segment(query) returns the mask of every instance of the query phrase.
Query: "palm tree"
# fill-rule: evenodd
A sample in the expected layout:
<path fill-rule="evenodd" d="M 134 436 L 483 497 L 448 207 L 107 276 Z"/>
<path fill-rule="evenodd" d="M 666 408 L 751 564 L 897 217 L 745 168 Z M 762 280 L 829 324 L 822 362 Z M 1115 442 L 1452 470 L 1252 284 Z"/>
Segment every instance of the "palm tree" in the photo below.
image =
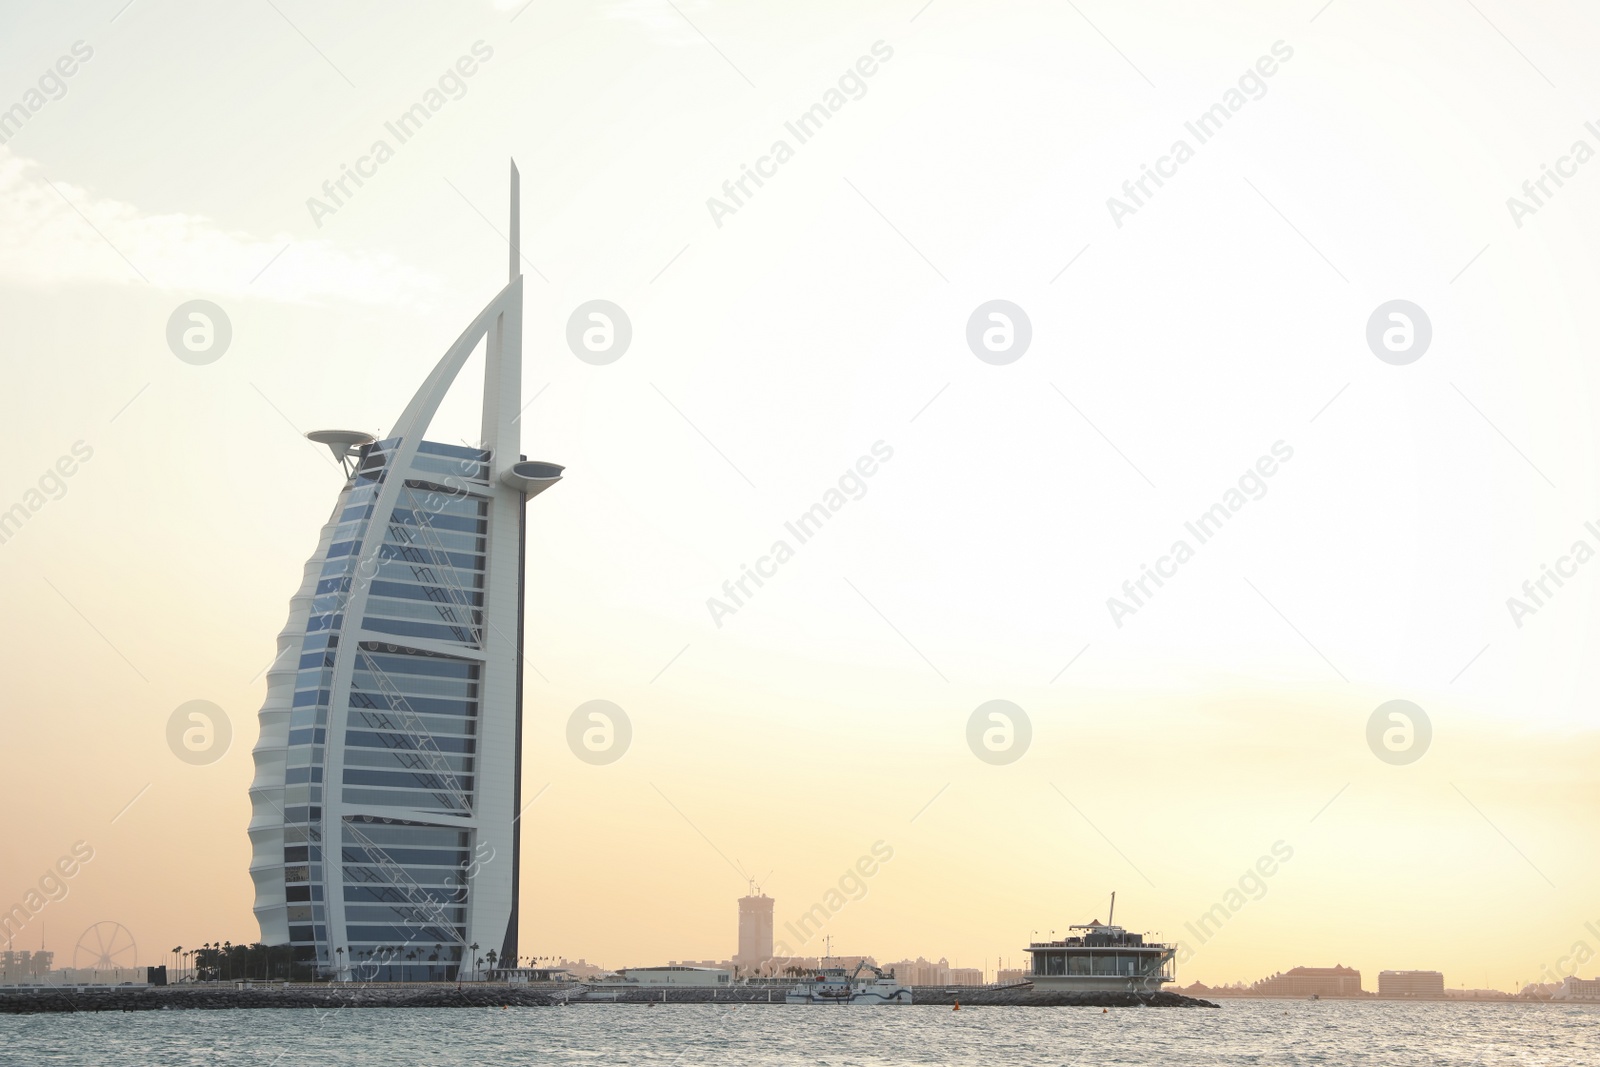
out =
<path fill-rule="evenodd" d="M 341 947 L 335 950 L 338 960 L 336 970 L 336 975 L 335 980 L 342 981 L 343 967 L 343 958 L 345 949 Z"/>
<path fill-rule="evenodd" d="M 473 956 L 473 973 L 474 979 L 476 979 L 478 959 L 477 955 L 477 951 L 480 947 L 478 943 L 473 943 L 469 946 Z"/>
<path fill-rule="evenodd" d="M 491 948 L 486 956 L 489 964 L 489 969 L 492 974 L 495 970 L 497 958 L 497 954 L 495 950 Z"/>

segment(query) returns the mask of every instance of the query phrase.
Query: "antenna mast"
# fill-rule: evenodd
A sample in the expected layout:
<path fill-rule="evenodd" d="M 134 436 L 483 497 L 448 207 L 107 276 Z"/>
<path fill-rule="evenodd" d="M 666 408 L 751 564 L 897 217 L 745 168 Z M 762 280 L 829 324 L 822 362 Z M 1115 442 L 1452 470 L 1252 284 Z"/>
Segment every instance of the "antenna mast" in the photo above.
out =
<path fill-rule="evenodd" d="M 1110 911 L 1107 926 L 1114 925 L 1114 919 L 1115 899 L 1116 893 L 1112 890 L 1110 904 Z"/>

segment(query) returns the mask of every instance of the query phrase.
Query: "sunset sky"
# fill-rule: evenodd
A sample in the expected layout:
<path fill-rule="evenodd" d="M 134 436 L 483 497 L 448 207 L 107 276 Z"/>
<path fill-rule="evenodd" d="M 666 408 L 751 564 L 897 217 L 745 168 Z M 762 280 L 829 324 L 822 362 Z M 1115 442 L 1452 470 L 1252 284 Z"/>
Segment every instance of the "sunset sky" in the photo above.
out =
<path fill-rule="evenodd" d="M 0 542 L 4 749 L 0 911 L 22 901 L 79 841 L 94 852 L 15 939 L 67 963 L 87 926 L 121 922 L 151 964 L 170 946 L 256 939 L 246 826 L 264 668 L 343 476 L 305 430 L 390 428 L 435 361 L 506 279 L 507 159 L 519 163 L 526 295 L 523 450 L 568 472 L 529 514 L 523 839 L 522 951 L 628 966 L 731 956 L 747 876 L 775 897 L 779 936 L 881 840 L 894 855 L 822 929 L 839 952 L 1020 966 L 1030 937 L 1105 916 L 1189 945 L 1179 981 L 1247 981 L 1299 964 L 1441 970 L 1449 986 L 1514 988 L 1584 944 L 1600 957 L 1593 821 L 1600 798 L 1600 517 L 1594 305 L 1600 213 L 1598 15 L 1575 6 L 1222 3 L 715 3 L 710 0 L 394 5 L 97 0 L 0 8 L 1 509 L 25 510 Z M 634 732 L 622 759 L 594 766 L 567 748 L 568 716 L 590 699 L 619 704 Z M 567 347 L 568 317 L 596 298 L 625 308 L 634 336 L 621 359 L 595 366 Z M 222 759 L 194 766 L 168 748 L 168 718 L 192 699 L 222 707 L 234 736 Z M 183 362 L 167 344 L 168 317 L 195 298 L 225 309 L 232 342 L 214 363 Z M 986 763 L 967 745 L 969 717 L 992 699 L 1024 709 L 1032 742 L 1014 763 Z M 1401 366 L 1368 347 L 1368 318 L 1395 299 L 1424 308 L 1433 337 L 1422 357 Z M 1416 762 L 1386 763 L 1368 744 L 1369 718 L 1391 699 L 1422 707 L 1433 737 Z M 1002 366 L 968 347 L 969 317 L 995 299 L 1025 310 L 1032 343 Z M 477 437 L 475 363 L 428 435 L 453 444 Z M 730 615 L 707 606 L 782 539 L 793 551 Z M 1187 929 L 1244 879 L 1247 899 L 1203 945 Z M 836 489 L 845 500 L 804 544 L 785 528 Z M 403 143 L 385 127 L 433 92 L 441 106 Z M 1124 590 L 1182 541 L 1193 551 L 1134 599 Z M 1192 150 L 1135 199 L 1126 191 L 1182 141 Z M 802 143 L 787 127 L 820 101 L 832 116 Z M 1187 527 L 1221 502 L 1230 517 L 1203 544 Z M 323 188 L 387 145 L 335 205 Z M 735 206 L 723 190 L 787 144 Z M 1246 877 L 1279 841 L 1293 853 L 1269 878 Z M 1229 117 L 1203 141 L 1186 127 L 1221 102 Z"/>

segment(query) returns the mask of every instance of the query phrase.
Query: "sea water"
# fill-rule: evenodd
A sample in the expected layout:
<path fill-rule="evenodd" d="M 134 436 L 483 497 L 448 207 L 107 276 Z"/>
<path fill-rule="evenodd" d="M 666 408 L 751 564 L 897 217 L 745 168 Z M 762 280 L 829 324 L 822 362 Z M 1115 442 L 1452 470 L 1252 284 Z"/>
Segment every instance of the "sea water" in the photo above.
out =
<path fill-rule="evenodd" d="M 251 1065 L 255 1067 L 465 1065 L 715 1064 L 862 1067 L 909 1064 L 1084 1067 L 1095 1065 L 1327 1065 L 1450 1065 L 1600 1065 L 1600 1004 L 1223 1000 L 1217 1009 L 971 1007 L 956 1011 L 944 1006 L 871 1007 L 766 1005 L 583 1005 L 561 1008 L 157 1011 L 0 1016 L 0 1064 L 37 1065 Z"/>

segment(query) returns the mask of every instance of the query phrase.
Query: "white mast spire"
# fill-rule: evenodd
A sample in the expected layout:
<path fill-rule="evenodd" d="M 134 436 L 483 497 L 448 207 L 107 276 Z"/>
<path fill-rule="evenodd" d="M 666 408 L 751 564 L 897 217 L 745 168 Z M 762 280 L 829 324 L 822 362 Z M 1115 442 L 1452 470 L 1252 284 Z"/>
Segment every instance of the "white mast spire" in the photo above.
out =
<path fill-rule="evenodd" d="M 521 390 L 522 334 L 522 277 L 520 269 L 520 175 L 513 159 L 510 165 L 509 230 L 509 279 L 499 313 L 489 333 L 486 356 L 481 436 L 481 447 L 493 451 L 492 472 L 495 480 L 520 459 L 520 428 L 518 424 Z"/>
<path fill-rule="evenodd" d="M 508 283 L 515 282 L 519 275 L 520 245 L 520 183 L 518 170 L 513 158 L 510 165 L 510 211 L 509 215 L 510 255 Z"/>

